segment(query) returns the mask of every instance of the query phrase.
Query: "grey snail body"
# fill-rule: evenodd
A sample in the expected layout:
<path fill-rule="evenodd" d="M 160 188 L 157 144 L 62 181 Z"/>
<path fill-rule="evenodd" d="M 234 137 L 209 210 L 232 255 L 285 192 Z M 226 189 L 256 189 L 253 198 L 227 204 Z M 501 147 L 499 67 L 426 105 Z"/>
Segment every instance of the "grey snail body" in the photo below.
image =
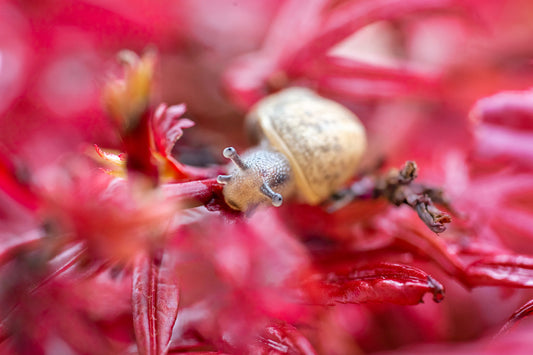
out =
<path fill-rule="evenodd" d="M 366 146 L 365 130 L 358 118 L 350 111 L 338 103 L 322 97 L 310 90 L 302 88 L 289 88 L 265 98 L 258 102 L 247 116 L 247 124 L 250 135 L 260 144 L 240 157 L 232 146 L 225 149 L 223 155 L 232 160 L 234 164 L 227 175 L 220 175 L 217 179 L 219 183 L 224 184 L 223 195 L 229 206 L 236 210 L 247 211 L 261 204 L 269 203 L 277 207 L 282 204 L 283 198 L 295 197 L 303 202 L 313 205 L 323 202 L 348 181 L 354 175 Z"/>

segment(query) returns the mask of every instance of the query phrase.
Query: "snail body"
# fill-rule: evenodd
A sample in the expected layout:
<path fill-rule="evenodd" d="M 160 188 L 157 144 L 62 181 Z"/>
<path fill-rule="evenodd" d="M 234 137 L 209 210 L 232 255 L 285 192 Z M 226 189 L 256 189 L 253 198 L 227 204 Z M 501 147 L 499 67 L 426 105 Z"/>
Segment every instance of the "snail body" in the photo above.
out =
<path fill-rule="evenodd" d="M 224 185 L 223 194 L 228 205 L 234 209 L 246 211 L 260 204 L 270 203 L 275 206 L 281 205 L 284 197 L 294 197 L 306 203 L 313 205 L 321 203 L 341 187 L 354 175 L 366 145 L 365 130 L 357 117 L 349 110 L 337 103 L 319 96 L 310 90 L 301 88 L 289 88 L 265 98 L 258 102 L 247 116 L 247 124 L 250 135 L 260 145 L 246 152 L 241 158 L 232 147 L 224 149 L 224 156 L 232 160 L 234 164 L 227 175 L 220 175 L 217 180 Z"/>

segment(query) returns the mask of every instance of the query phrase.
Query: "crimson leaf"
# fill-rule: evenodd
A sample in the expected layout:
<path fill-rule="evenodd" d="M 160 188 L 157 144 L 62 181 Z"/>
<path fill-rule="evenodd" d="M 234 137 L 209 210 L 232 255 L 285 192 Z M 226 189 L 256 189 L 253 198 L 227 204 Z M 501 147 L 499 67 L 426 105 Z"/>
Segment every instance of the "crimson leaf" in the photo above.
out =
<path fill-rule="evenodd" d="M 526 317 L 530 316 L 533 312 L 533 300 L 530 300 L 525 304 L 513 313 L 509 319 L 500 330 L 498 334 L 498 336 L 504 335 L 505 334 L 519 321 Z"/>
<path fill-rule="evenodd" d="M 295 355 L 314 355 L 316 353 L 309 342 L 297 328 L 285 322 L 278 321 L 271 324 L 266 327 L 264 333 L 259 338 L 259 344 L 253 349 L 253 353 L 262 354 L 275 354 L 279 353 Z"/>
<path fill-rule="evenodd" d="M 134 327 L 139 353 L 144 355 L 167 354 L 174 324 L 176 320 L 179 300 L 179 291 L 174 268 L 170 258 L 163 254 L 160 260 L 143 255 L 136 260 L 133 275 L 132 296 Z"/>
<path fill-rule="evenodd" d="M 331 272 L 323 276 L 319 283 L 319 301 L 329 305 L 337 303 L 359 303 L 374 302 L 379 303 L 384 302 L 403 305 L 411 305 L 423 302 L 423 296 L 427 293 L 432 293 L 434 302 L 440 302 L 444 295 L 444 289 L 442 285 L 420 269 L 405 265 L 388 263 L 380 263 L 342 272 Z"/>
<path fill-rule="evenodd" d="M 479 260 L 469 265 L 465 270 L 468 283 L 472 286 L 485 286 L 489 285 L 500 286 L 523 287 L 533 287 L 533 258 L 520 255 L 497 255 Z"/>
<path fill-rule="evenodd" d="M 152 117 L 151 128 L 152 126 L 154 142 L 157 150 L 163 156 L 170 155 L 176 141 L 182 136 L 184 128 L 188 128 L 194 125 L 193 121 L 186 119 L 180 119 L 180 118 L 186 110 L 185 104 L 175 105 L 169 107 L 165 104 L 160 104 Z"/>

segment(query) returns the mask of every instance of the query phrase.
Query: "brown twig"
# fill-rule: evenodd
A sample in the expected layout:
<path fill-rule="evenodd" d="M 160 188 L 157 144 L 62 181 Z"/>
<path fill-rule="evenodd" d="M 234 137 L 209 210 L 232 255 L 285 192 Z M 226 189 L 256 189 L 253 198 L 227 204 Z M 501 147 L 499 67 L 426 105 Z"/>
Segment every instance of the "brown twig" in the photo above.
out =
<path fill-rule="evenodd" d="M 337 210 L 352 201 L 358 199 L 379 198 L 384 197 L 391 203 L 397 206 L 404 204 L 409 206 L 416 211 L 420 218 L 430 229 L 436 233 L 443 233 L 446 229 L 446 224 L 451 222 L 451 217 L 447 214 L 436 207 L 433 203 L 437 203 L 449 209 L 450 205 L 446 199 L 442 190 L 413 182 L 417 176 L 418 167 L 414 161 L 407 161 L 401 170 L 393 169 L 384 175 L 378 176 L 367 176 L 351 185 L 348 189 L 341 191 L 333 197 L 333 202 L 329 209 L 331 211 Z"/>

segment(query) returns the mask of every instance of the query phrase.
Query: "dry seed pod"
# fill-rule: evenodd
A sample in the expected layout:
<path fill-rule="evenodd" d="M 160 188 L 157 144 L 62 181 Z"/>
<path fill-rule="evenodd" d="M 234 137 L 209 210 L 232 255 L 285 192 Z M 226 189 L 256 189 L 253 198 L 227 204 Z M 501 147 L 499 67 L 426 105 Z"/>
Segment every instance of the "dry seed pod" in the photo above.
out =
<path fill-rule="evenodd" d="M 223 153 L 225 157 L 231 159 L 235 166 L 230 170 L 229 175 L 220 175 L 217 180 L 224 185 L 223 194 L 228 205 L 235 209 L 245 211 L 263 203 L 270 203 L 276 207 L 281 205 L 283 199 L 293 196 L 311 205 L 319 204 L 345 184 L 354 174 L 365 149 L 366 141 L 364 128 L 356 116 L 349 110 L 337 103 L 319 96 L 310 90 L 301 88 L 290 88 L 265 98 L 256 104 L 247 117 L 247 123 L 251 136 L 260 142 L 258 146 L 248 151 L 241 158 L 232 147 L 226 148 Z"/>

